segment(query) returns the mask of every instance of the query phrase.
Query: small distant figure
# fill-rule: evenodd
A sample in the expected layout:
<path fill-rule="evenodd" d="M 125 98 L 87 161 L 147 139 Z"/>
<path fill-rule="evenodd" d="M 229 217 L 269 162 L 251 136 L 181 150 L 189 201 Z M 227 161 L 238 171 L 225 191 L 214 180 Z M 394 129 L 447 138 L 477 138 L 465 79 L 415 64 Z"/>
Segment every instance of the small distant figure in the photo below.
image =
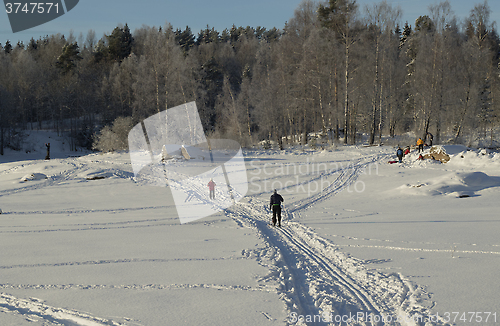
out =
<path fill-rule="evenodd" d="M 46 143 L 45 145 L 47 149 L 45 160 L 50 160 L 50 143 Z"/>
<path fill-rule="evenodd" d="M 216 184 L 213 181 L 213 179 L 211 179 L 208 184 L 209 189 L 209 193 L 210 199 L 215 199 L 215 188 Z"/>
<path fill-rule="evenodd" d="M 273 214 L 272 220 L 273 226 L 276 226 L 276 222 L 278 222 L 278 227 L 281 227 L 281 202 L 285 202 L 284 201 L 283 197 L 279 194 L 278 194 L 276 189 L 275 188 L 273 195 L 271 195 L 270 202 L 270 209 L 272 210 Z"/>
<path fill-rule="evenodd" d="M 431 146 L 432 146 L 433 142 L 433 135 L 431 133 L 427 132 L 426 135 L 427 140 L 428 138 L 428 145 Z"/>
<path fill-rule="evenodd" d="M 418 152 L 418 153 L 423 152 L 424 148 L 424 140 L 423 142 L 422 138 L 420 138 L 417 140 Z"/>
<path fill-rule="evenodd" d="M 404 156 L 408 155 L 409 153 L 410 155 L 410 146 L 407 146 L 404 152 Z"/>
<path fill-rule="evenodd" d="M 403 156 L 404 154 L 402 149 L 400 148 L 402 147 L 398 147 L 397 152 L 397 156 L 399 160 L 399 163 L 402 163 Z"/>

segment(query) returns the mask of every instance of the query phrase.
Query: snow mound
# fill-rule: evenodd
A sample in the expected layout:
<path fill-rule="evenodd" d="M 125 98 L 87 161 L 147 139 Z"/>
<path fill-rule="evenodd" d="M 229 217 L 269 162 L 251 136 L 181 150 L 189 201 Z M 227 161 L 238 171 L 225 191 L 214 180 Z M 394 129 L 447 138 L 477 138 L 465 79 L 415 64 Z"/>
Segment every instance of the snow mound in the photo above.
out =
<path fill-rule="evenodd" d="M 478 196 L 476 193 L 488 188 L 500 187 L 500 177 L 490 176 L 482 172 L 470 172 L 468 173 L 452 173 L 425 183 L 420 183 L 413 185 L 409 184 L 399 187 L 400 190 L 404 192 L 409 192 L 413 194 L 436 196 L 441 195 L 446 195 L 455 196 L 460 198 Z"/>
<path fill-rule="evenodd" d="M 436 145 L 429 148 L 427 148 L 421 153 L 414 149 L 410 154 L 405 156 L 403 161 L 404 161 L 406 167 L 420 167 L 425 168 L 437 164 L 445 163 L 451 167 L 449 168 L 463 168 L 469 169 L 471 168 L 484 170 L 490 168 L 498 168 L 500 165 L 500 153 L 487 149 L 474 149 L 461 145 Z M 418 159 L 421 154 L 424 160 Z"/>
<path fill-rule="evenodd" d="M 467 151 L 469 149 L 465 146 L 463 145 L 444 145 L 440 146 L 435 146 L 442 149 L 446 153 L 451 156 L 454 155 Z"/>
<path fill-rule="evenodd" d="M 469 168 L 471 167 L 480 169 L 492 167 L 498 168 L 500 164 L 500 153 L 494 152 L 490 150 L 486 149 L 482 149 L 474 150 L 465 148 L 464 150 L 452 155 L 449 163 L 457 167 L 465 167 Z"/>
<path fill-rule="evenodd" d="M 32 174 L 28 174 L 21 178 L 22 183 L 23 182 L 32 181 L 37 181 L 47 179 L 49 178 L 44 174 L 40 173 L 30 173 Z"/>

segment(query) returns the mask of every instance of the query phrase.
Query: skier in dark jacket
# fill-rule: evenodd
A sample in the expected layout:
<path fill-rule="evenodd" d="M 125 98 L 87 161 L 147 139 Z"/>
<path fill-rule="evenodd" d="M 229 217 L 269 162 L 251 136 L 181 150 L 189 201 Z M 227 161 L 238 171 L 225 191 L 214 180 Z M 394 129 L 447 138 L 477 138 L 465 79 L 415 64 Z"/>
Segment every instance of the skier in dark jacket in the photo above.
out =
<path fill-rule="evenodd" d="M 47 149 L 45 160 L 50 160 L 50 143 L 46 143 L 45 145 Z"/>
<path fill-rule="evenodd" d="M 270 209 L 272 210 L 273 214 L 272 220 L 273 224 L 273 226 L 275 226 L 277 221 L 278 221 L 278 227 L 281 227 L 281 202 L 285 201 L 284 200 L 283 197 L 279 194 L 278 194 L 276 189 L 275 189 L 273 194 L 270 199 Z"/>
<path fill-rule="evenodd" d="M 427 138 L 429 142 L 429 146 L 431 146 L 432 148 L 433 140 L 433 135 L 431 133 L 427 132 L 426 137 Z"/>
<path fill-rule="evenodd" d="M 399 148 L 398 146 L 397 154 L 398 160 L 399 158 L 399 163 L 402 163 L 402 159 L 404 154 L 403 155 L 403 151 L 400 146 Z"/>

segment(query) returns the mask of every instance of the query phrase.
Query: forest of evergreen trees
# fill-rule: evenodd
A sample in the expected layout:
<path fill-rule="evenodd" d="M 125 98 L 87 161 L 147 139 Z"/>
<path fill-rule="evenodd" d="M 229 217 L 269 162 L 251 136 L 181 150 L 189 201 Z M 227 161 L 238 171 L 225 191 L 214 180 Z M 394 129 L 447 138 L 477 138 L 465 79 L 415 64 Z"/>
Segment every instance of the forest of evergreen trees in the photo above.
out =
<path fill-rule="evenodd" d="M 361 140 L 360 134 L 368 135 L 368 143 L 378 144 L 383 136 L 396 136 L 411 132 L 418 137 L 431 131 L 435 141 L 499 146 L 495 134 L 500 124 L 500 77 L 499 62 L 500 40 L 489 17 L 490 10 L 486 2 L 474 6 L 465 21 L 457 21 L 447 0 L 430 7 L 428 15 L 418 17 L 413 25 L 399 26 L 401 11 L 385 2 L 359 9 L 354 0 L 330 0 L 320 4 L 306 0 L 297 7 L 294 15 L 282 29 L 232 27 L 220 32 L 208 26 L 196 35 L 188 28 L 175 30 L 169 25 L 162 28 L 144 27 L 131 33 L 127 25 L 115 28 L 111 34 L 97 40 L 93 30 L 85 37 L 54 35 L 14 45 L 9 42 L 0 45 L 0 125 L 1 153 L 5 147 L 19 149 L 26 129 L 53 129 L 70 136 L 73 150 L 80 146 L 90 148 L 101 131 L 126 135 L 129 128 L 142 119 L 185 102 L 196 101 L 207 136 L 234 139 L 247 146 L 265 140 L 275 141 L 281 145 L 308 142 L 306 135 L 312 132 L 330 135 L 330 142 L 353 144 Z"/>

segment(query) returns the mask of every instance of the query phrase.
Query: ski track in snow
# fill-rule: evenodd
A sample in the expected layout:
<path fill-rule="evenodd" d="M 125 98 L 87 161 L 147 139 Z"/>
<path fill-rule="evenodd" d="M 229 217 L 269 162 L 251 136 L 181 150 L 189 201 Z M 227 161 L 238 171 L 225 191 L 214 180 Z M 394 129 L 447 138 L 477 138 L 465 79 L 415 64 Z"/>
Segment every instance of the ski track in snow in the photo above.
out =
<path fill-rule="evenodd" d="M 41 189 L 48 187 L 66 184 L 70 181 L 77 182 L 88 182 L 87 174 L 91 175 L 94 172 L 104 173 L 107 172 L 115 177 L 126 179 L 133 179 L 133 173 L 128 171 L 131 170 L 130 163 L 119 163 L 108 161 L 101 161 L 97 160 L 92 156 L 88 157 L 84 157 L 63 159 L 56 159 L 52 160 L 55 164 L 59 164 L 63 163 L 67 166 L 65 170 L 54 175 L 48 175 L 46 180 L 20 182 L 23 186 L 5 190 L 0 190 L 0 197 Z M 33 161 L 35 162 L 24 163 L 18 166 L 13 167 L 0 172 L 0 174 L 5 175 L 13 173 L 19 173 L 19 170 L 25 170 L 31 172 L 28 168 L 39 165 L 41 161 Z M 100 168 L 96 171 L 93 167 L 94 162 Z M 107 169 L 102 169 L 103 163 L 109 166 Z"/>
<path fill-rule="evenodd" d="M 137 263 L 143 263 L 147 262 L 160 263 L 176 262 L 187 261 L 214 261 L 227 260 L 244 259 L 244 257 L 219 257 L 217 258 L 184 258 L 162 259 L 143 259 L 137 258 L 123 259 L 107 260 L 85 261 L 64 262 L 54 263 L 25 264 L 20 265 L 0 266 L 0 270 L 3 269 L 29 268 L 44 267 L 56 267 L 71 266 L 94 265 L 114 264 Z"/>
<path fill-rule="evenodd" d="M 340 251 L 336 245 L 322 238 L 311 229 L 298 223 L 302 211 L 345 190 L 357 180 L 367 166 L 386 159 L 387 154 L 376 154 L 353 161 L 347 168 L 313 174 L 299 185 L 317 181 L 321 178 L 336 177 L 327 187 L 307 197 L 286 205 L 283 228 L 276 228 L 269 225 L 269 211 L 264 208 L 268 206 L 257 199 L 260 194 L 255 194 L 225 210 L 226 216 L 232 219 L 238 226 L 255 230 L 263 242 L 263 248 L 243 250 L 241 257 L 217 258 L 208 260 L 227 259 L 253 259 L 270 270 L 269 274 L 259 278 L 256 287 L 216 284 L 131 284 L 127 285 L 81 284 L 0 284 L 2 290 L 70 289 L 91 290 L 121 289 L 138 291 L 200 288 L 221 291 L 260 291 L 277 293 L 283 302 L 288 313 L 309 316 L 345 315 L 361 313 L 395 317 L 403 315 L 407 317 L 428 316 L 433 305 L 424 289 L 414 284 L 398 273 L 382 274 L 366 267 L 370 262 L 355 259 Z M 138 325 L 134 320 L 123 318 L 118 322 L 67 309 L 48 306 L 38 299 L 20 299 L 0 291 L 0 312 L 18 314 L 29 320 L 43 321 L 45 325 Z M 169 226 L 179 225 L 170 218 L 107 223 L 75 224 L 23 228 L 14 226 L 0 228 L 0 233 L 80 231 L 122 228 Z M 0 197 L 59 185 L 71 181 L 86 182 L 84 176 L 91 168 L 94 157 L 62 161 L 69 165 L 68 169 L 43 181 L 34 182 L 14 189 L 0 191 Z M 64 266 L 137 263 L 146 262 L 162 263 L 184 259 L 141 259 L 132 258 L 110 260 L 0 266 L 0 270 L 5 269 L 48 267 L 55 268 Z M 148 210 L 165 208 L 165 206 L 101 210 L 72 210 L 6 213 L 14 215 L 45 214 L 86 214 L 98 212 L 125 212 L 133 210 Z M 349 321 L 344 325 L 414 325 L 409 323 L 359 321 Z M 121 166 L 112 173 L 121 178 L 132 179 L 127 167 Z M 198 189 L 200 193 L 205 193 L 201 185 L 173 183 L 171 187 Z M 29 163 L 2 171 L 1 174 L 11 173 L 34 164 Z M 335 322 L 322 320 L 312 322 L 307 325 L 339 325 Z M 305 325 L 303 320 L 293 322 L 287 318 L 283 322 L 288 325 Z M 262 313 L 267 319 L 272 320 L 272 316 Z M 444 325 L 441 320 L 431 325 Z M 209 198 L 200 198 L 209 202 Z"/>
<path fill-rule="evenodd" d="M 385 159 L 387 155 L 375 155 L 357 160 L 347 168 L 329 172 L 339 174 L 334 182 L 330 183 L 326 188 L 308 197 L 287 205 L 288 210 L 284 212 L 283 228 L 276 228 L 269 225 L 269 211 L 265 209 L 266 205 L 255 198 L 249 198 L 248 203 L 240 203 L 226 210 L 226 214 L 234 219 L 240 226 L 256 230 L 264 242 L 265 247 L 242 253 L 254 259 L 271 270 L 269 274 L 258 281 L 266 283 L 272 281 L 278 283 L 278 291 L 290 315 L 294 313 L 304 316 L 302 320 L 288 319 L 284 321 L 289 325 L 339 325 L 331 316 L 343 316 L 361 314 L 376 316 L 385 316 L 409 318 L 400 322 L 385 320 L 350 320 L 344 325 L 412 325 L 414 320 L 431 315 L 432 302 L 423 288 L 414 285 L 400 274 L 394 273 L 387 275 L 369 270 L 366 266 L 367 262 L 355 259 L 343 253 L 333 244 L 317 235 L 313 230 L 294 221 L 301 211 L 342 191 L 354 183 L 368 165 Z M 322 316 L 307 323 L 306 317 Z M 437 320 L 432 325 L 443 325 L 443 321 Z M 310 180 L 317 180 L 318 175 Z M 323 172 L 320 177 L 327 176 Z"/>
<path fill-rule="evenodd" d="M 178 219 L 174 218 L 168 218 L 164 219 L 160 219 L 116 222 L 102 223 L 80 224 L 56 225 L 52 227 L 50 225 L 46 226 L 41 225 L 39 226 L 28 226 L 30 227 L 12 226 L 0 227 L 0 233 L 34 233 L 57 232 L 71 232 L 88 231 L 103 230 L 120 229 L 143 228 L 148 228 L 162 226 L 178 226 Z M 7 228 L 7 230 L 2 230 L 2 228 Z M 18 229 L 11 230 L 16 227 Z M 24 230 L 21 228 L 29 228 Z M 169 221 L 171 222 L 164 222 Z"/>
<path fill-rule="evenodd" d="M 27 320 L 31 322 L 43 321 L 43 325 L 53 325 L 76 326 L 80 325 L 91 326 L 114 325 L 114 326 L 125 325 L 122 323 L 111 320 L 94 317 L 88 314 L 61 308 L 54 307 L 44 304 L 41 300 L 34 298 L 30 298 L 30 300 L 20 299 L 13 296 L 2 293 L 0 293 L 0 312 L 5 312 L 22 315 Z"/>
<path fill-rule="evenodd" d="M 357 160 L 345 168 L 340 169 L 340 173 L 336 180 L 319 192 L 305 199 L 300 200 L 291 204 L 293 208 L 292 213 L 306 209 L 314 204 L 321 202 L 338 193 L 344 190 L 356 181 L 356 180 L 364 171 L 367 166 L 375 163 L 380 160 L 380 155 L 373 155 L 366 158 Z M 386 155 L 382 156 L 386 158 Z"/>

